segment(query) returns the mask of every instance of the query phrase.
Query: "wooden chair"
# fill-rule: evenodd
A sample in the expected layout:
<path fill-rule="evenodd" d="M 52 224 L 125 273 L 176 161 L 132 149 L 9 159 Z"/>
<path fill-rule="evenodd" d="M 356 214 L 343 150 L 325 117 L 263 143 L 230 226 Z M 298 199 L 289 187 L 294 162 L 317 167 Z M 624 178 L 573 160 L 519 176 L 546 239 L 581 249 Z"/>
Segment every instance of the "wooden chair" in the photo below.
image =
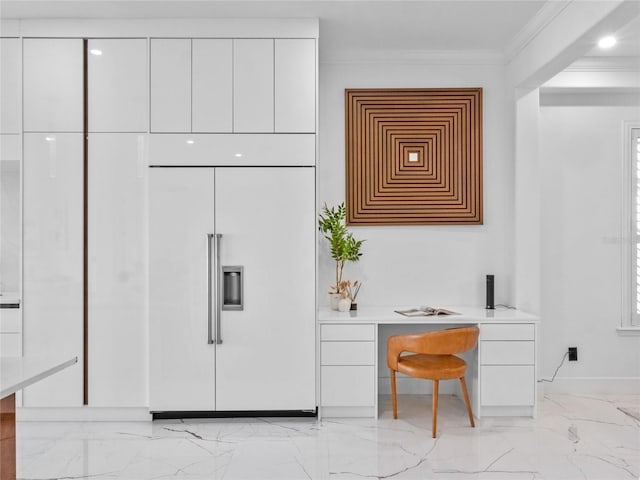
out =
<path fill-rule="evenodd" d="M 391 375 L 391 382 L 393 417 L 397 420 L 396 372 L 400 372 L 413 377 L 433 380 L 432 437 L 436 437 L 439 380 L 459 379 L 462 389 L 471 427 L 475 427 L 474 419 L 464 376 L 466 372 L 467 365 L 465 361 L 454 354 L 461 353 L 471 349 L 477 344 L 479 329 L 475 326 L 470 327 L 457 328 L 414 334 L 392 336 L 388 339 L 387 350 L 387 362 Z M 412 353 L 409 355 L 400 355 L 404 352 Z"/>

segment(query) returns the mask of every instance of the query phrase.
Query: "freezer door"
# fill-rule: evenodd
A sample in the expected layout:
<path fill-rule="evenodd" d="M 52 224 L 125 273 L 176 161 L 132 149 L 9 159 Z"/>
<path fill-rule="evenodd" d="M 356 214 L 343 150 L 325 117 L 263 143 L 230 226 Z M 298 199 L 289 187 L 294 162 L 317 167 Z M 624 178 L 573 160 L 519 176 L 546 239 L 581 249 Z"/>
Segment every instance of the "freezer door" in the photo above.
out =
<path fill-rule="evenodd" d="M 210 342 L 211 315 L 209 307 L 212 290 L 211 272 L 215 270 L 211 254 L 214 228 L 214 168 L 151 168 L 150 172 L 149 265 L 150 399 L 150 411 L 202 411 L 215 409 L 215 345 Z"/>
<path fill-rule="evenodd" d="M 221 311 L 220 334 L 222 342 L 216 346 L 216 409 L 220 411 L 259 410 L 302 410 L 315 409 L 315 168 L 272 167 L 268 168 L 216 168 L 216 233 L 222 234 L 220 248 L 221 266 L 243 266 L 242 310 L 225 310 Z"/>

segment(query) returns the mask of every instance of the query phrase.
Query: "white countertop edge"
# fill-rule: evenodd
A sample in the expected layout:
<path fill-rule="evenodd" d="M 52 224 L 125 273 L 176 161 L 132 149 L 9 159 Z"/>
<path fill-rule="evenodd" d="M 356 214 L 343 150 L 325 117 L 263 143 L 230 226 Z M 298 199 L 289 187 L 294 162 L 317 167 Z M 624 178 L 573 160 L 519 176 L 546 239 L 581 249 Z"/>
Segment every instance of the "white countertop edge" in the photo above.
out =
<path fill-rule="evenodd" d="M 78 359 L 77 356 L 60 363 L 56 363 L 51 367 L 41 370 L 37 373 L 24 378 L 17 382 L 0 388 L 0 398 L 4 398 L 24 388 L 41 380 L 77 363 Z M 5 357 L 4 360 L 8 359 L 12 357 Z M 21 358 L 19 357 L 13 357 L 14 358 Z"/>
<path fill-rule="evenodd" d="M 416 305 L 406 306 L 373 306 L 359 307 L 358 311 L 340 312 L 324 307 L 319 308 L 317 317 L 320 324 L 329 323 L 392 323 L 416 324 L 427 323 L 440 324 L 463 323 L 538 323 L 541 319 L 535 315 L 515 309 L 504 309 L 488 310 L 483 307 L 455 306 L 443 305 L 432 305 L 436 308 L 443 308 L 460 313 L 456 315 L 423 316 L 409 317 L 398 314 L 393 310 L 403 310 L 417 307 Z"/>

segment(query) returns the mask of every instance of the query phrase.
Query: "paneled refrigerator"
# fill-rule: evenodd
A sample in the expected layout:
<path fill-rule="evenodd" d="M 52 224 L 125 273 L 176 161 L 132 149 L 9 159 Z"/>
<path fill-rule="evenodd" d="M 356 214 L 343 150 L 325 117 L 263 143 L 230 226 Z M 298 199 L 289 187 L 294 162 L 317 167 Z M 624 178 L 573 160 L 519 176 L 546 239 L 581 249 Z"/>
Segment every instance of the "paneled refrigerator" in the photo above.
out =
<path fill-rule="evenodd" d="M 150 389 L 150 411 L 155 412 L 193 412 L 316 411 L 315 386 L 315 169 L 310 167 L 160 167 L 150 169 L 149 267 Z"/>

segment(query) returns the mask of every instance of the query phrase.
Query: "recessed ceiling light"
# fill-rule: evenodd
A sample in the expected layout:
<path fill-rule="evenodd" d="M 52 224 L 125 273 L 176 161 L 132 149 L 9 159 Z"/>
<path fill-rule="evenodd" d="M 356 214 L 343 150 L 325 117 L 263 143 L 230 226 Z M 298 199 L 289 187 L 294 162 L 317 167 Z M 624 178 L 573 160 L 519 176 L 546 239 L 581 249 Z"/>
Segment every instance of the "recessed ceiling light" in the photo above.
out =
<path fill-rule="evenodd" d="M 187 141 L 186 139 L 186 143 L 190 145 L 194 144 L 196 142 L 192 139 L 188 139 Z"/>
<path fill-rule="evenodd" d="M 598 46 L 603 49 L 610 48 L 617 43 L 615 37 L 611 36 L 607 36 L 602 38 L 598 41 Z"/>
<path fill-rule="evenodd" d="M 242 157 L 242 153 L 237 153 L 236 152 L 235 157 Z"/>

